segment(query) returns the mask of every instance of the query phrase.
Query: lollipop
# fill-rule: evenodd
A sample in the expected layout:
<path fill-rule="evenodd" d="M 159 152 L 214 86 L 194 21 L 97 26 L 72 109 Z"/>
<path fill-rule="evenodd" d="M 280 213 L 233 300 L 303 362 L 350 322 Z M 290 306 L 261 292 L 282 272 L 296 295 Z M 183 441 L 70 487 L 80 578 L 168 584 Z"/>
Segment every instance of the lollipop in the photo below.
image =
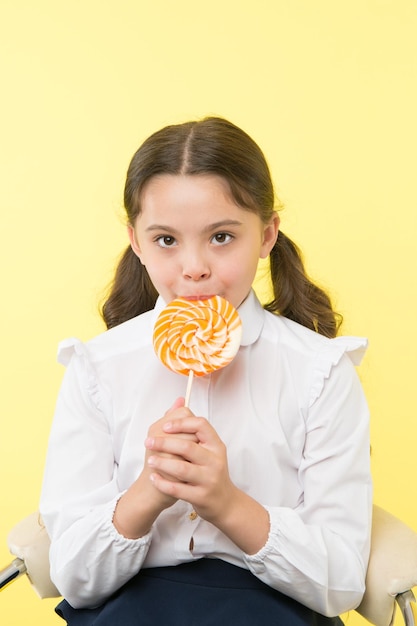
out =
<path fill-rule="evenodd" d="M 180 298 L 173 301 L 163 309 L 158 318 L 154 327 L 153 340 L 155 352 L 162 362 L 171 370 L 189 377 L 185 404 L 188 405 L 193 376 L 203 376 L 228 365 L 232 360 L 239 349 L 242 331 L 241 322 L 237 312 L 229 302 L 219 296 L 214 296 L 206 300 L 191 301 Z"/>

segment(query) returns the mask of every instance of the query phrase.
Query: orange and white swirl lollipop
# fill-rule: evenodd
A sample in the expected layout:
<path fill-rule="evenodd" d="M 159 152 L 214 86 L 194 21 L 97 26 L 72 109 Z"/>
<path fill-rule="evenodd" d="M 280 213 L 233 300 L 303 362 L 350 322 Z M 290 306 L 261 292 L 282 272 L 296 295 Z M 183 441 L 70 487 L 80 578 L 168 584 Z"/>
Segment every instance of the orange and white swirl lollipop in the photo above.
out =
<path fill-rule="evenodd" d="M 242 325 L 238 314 L 234 307 L 226 300 L 217 295 L 205 300 L 190 301 L 185 299 L 179 298 L 167 305 L 158 316 L 153 333 L 153 341 L 155 352 L 162 362 L 172 371 L 189 376 L 189 382 L 186 395 L 187 406 L 193 376 L 203 376 L 228 365 L 235 356 L 239 348 L 242 334 Z"/>

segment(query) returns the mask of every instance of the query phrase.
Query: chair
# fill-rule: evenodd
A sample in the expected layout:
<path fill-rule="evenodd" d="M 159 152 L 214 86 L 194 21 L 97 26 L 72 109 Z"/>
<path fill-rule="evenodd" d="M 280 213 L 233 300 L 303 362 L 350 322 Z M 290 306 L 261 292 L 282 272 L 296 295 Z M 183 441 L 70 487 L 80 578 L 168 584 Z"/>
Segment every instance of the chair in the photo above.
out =
<path fill-rule="evenodd" d="M 6 568 L 0 571 L 0 590 L 4 588 L 25 573 L 29 581 L 40 598 L 60 597 L 60 594 L 50 579 L 49 568 L 49 551 L 50 541 L 40 516 L 38 512 L 34 512 L 16 524 L 10 532 L 7 539 L 8 547 L 12 555 L 16 557 Z"/>
<path fill-rule="evenodd" d="M 375 626 L 393 626 L 397 605 L 401 612 L 405 626 L 417 626 L 415 607 L 415 600 L 412 590 L 417 584 L 417 533 L 401 521 L 374 504 L 371 547 L 371 554 L 366 579 L 366 591 L 363 599 L 356 611 Z M 8 546 L 11 553 L 16 557 L 11 564 L 0 572 L 0 590 L 25 573 L 40 598 L 59 597 L 59 592 L 49 578 L 49 539 L 39 514 L 35 512 L 22 520 L 10 531 L 8 538 Z"/>
<path fill-rule="evenodd" d="M 417 626 L 417 620 L 415 610 L 415 598 L 412 590 L 417 584 L 417 533 L 397 518 L 380 507 L 374 504 L 371 540 L 371 550 L 366 579 L 366 590 L 362 602 L 356 610 L 366 619 L 376 626 L 393 626 L 396 608 L 399 605 L 406 626 Z"/>

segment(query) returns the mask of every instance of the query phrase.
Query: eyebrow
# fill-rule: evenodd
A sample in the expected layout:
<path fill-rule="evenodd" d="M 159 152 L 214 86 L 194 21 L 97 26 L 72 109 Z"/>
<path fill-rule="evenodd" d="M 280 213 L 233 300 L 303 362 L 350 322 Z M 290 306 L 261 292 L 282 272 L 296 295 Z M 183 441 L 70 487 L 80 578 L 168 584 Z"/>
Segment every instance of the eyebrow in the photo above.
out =
<path fill-rule="evenodd" d="M 238 220 L 228 220 L 223 220 L 210 224 L 203 229 L 203 232 L 210 232 L 217 229 L 226 227 L 235 226 L 240 226 L 243 224 Z M 152 224 L 146 228 L 146 231 L 168 231 L 173 233 L 177 233 L 177 229 L 171 226 L 160 224 Z"/>

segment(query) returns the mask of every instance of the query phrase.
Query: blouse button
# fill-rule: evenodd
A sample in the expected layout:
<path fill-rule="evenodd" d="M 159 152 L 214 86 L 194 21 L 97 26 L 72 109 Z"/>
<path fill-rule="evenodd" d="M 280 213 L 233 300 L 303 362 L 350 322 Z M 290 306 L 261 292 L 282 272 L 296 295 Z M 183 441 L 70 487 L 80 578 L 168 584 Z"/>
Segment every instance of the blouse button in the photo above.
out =
<path fill-rule="evenodd" d="M 190 521 L 193 521 L 197 519 L 198 515 L 194 510 L 189 514 L 189 517 L 188 515 Z"/>

